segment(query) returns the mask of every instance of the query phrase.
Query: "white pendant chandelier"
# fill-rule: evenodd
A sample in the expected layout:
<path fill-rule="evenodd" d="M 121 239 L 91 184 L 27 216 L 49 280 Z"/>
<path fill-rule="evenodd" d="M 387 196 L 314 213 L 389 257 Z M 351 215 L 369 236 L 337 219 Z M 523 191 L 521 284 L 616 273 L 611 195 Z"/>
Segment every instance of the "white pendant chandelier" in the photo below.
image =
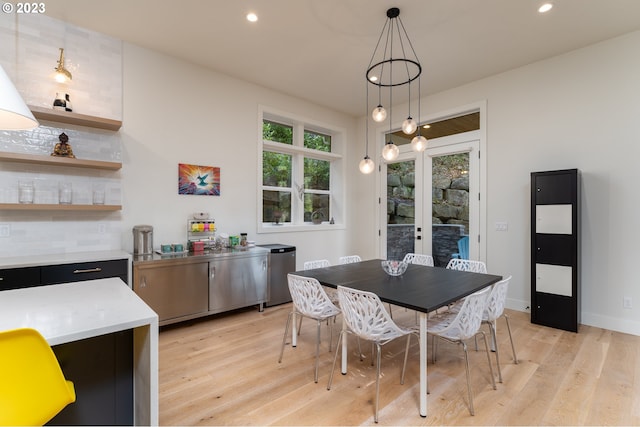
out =
<path fill-rule="evenodd" d="M 374 85 L 378 93 L 378 102 L 371 112 L 371 116 L 374 121 L 380 123 L 387 119 L 389 120 L 389 131 L 382 155 L 386 161 L 394 161 L 398 156 L 399 150 L 392 140 L 392 112 L 393 92 L 406 86 L 409 96 L 409 111 L 407 117 L 402 124 L 402 131 L 408 135 L 418 132 L 411 142 L 412 149 L 416 151 L 423 151 L 426 147 L 426 139 L 421 134 L 419 123 L 411 115 L 411 83 L 418 79 L 418 120 L 420 115 L 420 76 L 422 72 L 422 67 L 400 18 L 400 9 L 395 7 L 387 10 L 386 14 L 387 19 L 381 33 L 366 72 L 367 88 L 367 153 L 360 166 L 360 170 L 365 173 L 362 165 L 367 159 L 373 163 L 368 157 L 368 149 L 369 85 Z M 382 98 L 387 95 L 388 91 L 388 97 L 384 100 L 388 103 L 386 109 Z"/>

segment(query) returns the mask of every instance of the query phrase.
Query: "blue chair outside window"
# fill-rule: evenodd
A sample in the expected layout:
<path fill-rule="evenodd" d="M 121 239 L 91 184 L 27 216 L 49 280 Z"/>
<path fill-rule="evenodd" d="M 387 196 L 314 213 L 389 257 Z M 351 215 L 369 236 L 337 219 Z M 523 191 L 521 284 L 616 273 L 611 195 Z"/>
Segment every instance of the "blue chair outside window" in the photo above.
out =
<path fill-rule="evenodd" d="M 469 259 L 469 236 L 463 236 L 462 238 L 458 240 L 457 244 L 458 248 L 458 253 L 454 253 L 452 254 L 452 258 L 461 259 Z"/>

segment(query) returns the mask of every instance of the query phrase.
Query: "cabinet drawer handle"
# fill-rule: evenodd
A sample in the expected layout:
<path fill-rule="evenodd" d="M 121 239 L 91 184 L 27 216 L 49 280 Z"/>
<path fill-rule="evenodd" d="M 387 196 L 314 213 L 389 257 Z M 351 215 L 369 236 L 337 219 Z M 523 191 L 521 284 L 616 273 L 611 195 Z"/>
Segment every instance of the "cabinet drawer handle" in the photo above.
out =
<path fill-rule="evenodd" d="M 102 270 L 102 269 L 98 267 L 96 268 L 86 269 L 78 270 L 74 270 L 73 273 L 74 274 L 90 273 L 97 272 L 101 272 Z"/>

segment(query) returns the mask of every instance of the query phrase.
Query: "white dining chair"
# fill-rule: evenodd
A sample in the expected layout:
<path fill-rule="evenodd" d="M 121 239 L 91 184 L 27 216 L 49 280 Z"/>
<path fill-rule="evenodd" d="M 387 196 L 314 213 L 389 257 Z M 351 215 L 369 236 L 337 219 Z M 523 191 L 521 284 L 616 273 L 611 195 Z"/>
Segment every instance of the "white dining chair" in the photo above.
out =
<path fill-rule="evenodd" d="M 491 337 L 491 342 L 494 343 L 499 382 L 503 382 L 501 371 L 499 356 L 499 351 L 496 336 L 496 327 L 497 319 L 501 317 L 505 318 L 513 355 L 514 363 L 518 365 L 518 361 L 510 327 L 508 315 L 504 311 L 508 286 L 512 276 L 510 276 L 491 286 L 491 292 L 488 297 L 485 309 L 483 313 L 482 322 L 489 325 Z"/>
<path fill-rule="evenodd" d="M 328 267 L 331 265 L 329 261 L 325 259 L 321 259 L 317 260 L 305 261 L 303 264 L 303 269 L 305 270 Z"/>
<path fill-rule="evenodd" d="M 487 299 L 492 287 L 487 287 L 464 298 L 460 310 L 455 312 L 449 311 L 429 319 L 427 323 L 427 333 L 432 336 L 432 362 L 436 363 L 437 345 L 437 338 L 461 345 L 464 352 L 467 384 L 470 414 L 474 415 L 473 397 L 471 387 L 468 354 L 466 340 L 473 338 L 477 335 L 481 335 L 484 341 L 487 358 L 490 370 L 491 381 L 494 391 L 496 388 L 492 365 L 489 353 L 489 348 L 485 333 L 480 329 Z"/>
<path fill-rule="evenodd" d="M 427 266 L 434 266 L 434 261 L 432 255 L 423 254 L 407 253 L 403 260 L 405 263 L 416 264 Z"/>
<path fill-rule="evenodd" d="M 379 393 L 379 388 L 381 361 L 381 347 L 395 339 L 406 336 L 407 340 L 400 383 L 404 385 L 404 378 L 411 334 L 415 334 L 419 338 L 418 330 L 411 328 L 404 328 L 397 325 L 386 311 L 382 302 L 376 294 L 346 287 L 338 286 L 338 295 L 346 328 L 341 329 L 327 388 L 330 390 L 341 343 L 344 333 L 351 333 L 360 338 L 368 340 L 375 344 L 376 350 L 376 387 L 374 421 L 378 423 Z"/>
<path fill-rule="evenodd" d="M 288 274 L 288 284 L 293 303 L 292 310 L 288 315 L 278 362 L 281 363 L 285 345 L 292 317 L 298 315 L 315 320 L 317 324 L 316 348 L 314 381 L 318 383 L 319 350 L 321 339 L 321 323 L 338 315 L 341 311 L 337 306 L 332 303 L 317 279 L 290 274 Z M 332 329 L 330 325 L 329 351 L 331 351 L 332 335 Z"/>
<path fill-rule="evenodd" d="M 487 272 L 486 264 L 481 261 L 462 259 L 453 258 L 447 264 L 446 268 L 450 269 L 463 271 L 467 271 L 486 274 Z"/>
<path fill-rule="evenodd" d="M 350 255 L 348 256 L 343 256 L 339 258 L 339 264 L 346 264 L 360 262 L 362 261 L 361 257 L 357 255 Z"/>

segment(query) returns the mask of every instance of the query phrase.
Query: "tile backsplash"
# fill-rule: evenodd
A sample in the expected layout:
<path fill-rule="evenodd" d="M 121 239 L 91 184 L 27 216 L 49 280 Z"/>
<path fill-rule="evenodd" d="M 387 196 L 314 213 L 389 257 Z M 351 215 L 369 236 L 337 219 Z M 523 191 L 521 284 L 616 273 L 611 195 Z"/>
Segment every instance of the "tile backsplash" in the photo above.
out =
<path fill-rule="evenodd" d="M 75 113 L 122 120 L 122 41 L 44 16 L 17 16 L 0 20 L 0 62 L 27 104 L 43 108 L 51 108 L 57 92 L 69 93 Z M 119 211 L 92 211 L 8 210 L 0 210 L 0 257 L 29 256 L 51 254 L 121 249 L 121 215 Z M 0 203 L 18 203 L 18 187 L 21 182 L 33 182 L 34 204 L 57 204 L 59 200 L 59 185 L 70 182 L 72 205 L 93 204 L 93 189 L 97 186 L 104 190 L 106 205 L 122 205 L 121 171 L 117 171 L 0 161 Z M 61 132 L 66 133 L 75 156 L 80 159 L 114 162 L 122 162 L 122 144 L 120 132 L 110 131 L 41 120 L 39 128 L 27 131 L 0 131 L 0 151 L 34 155 L 50 156 Z M 65 48 L 65 65 L 73 75 L 73 81 L 68 85 L 61 85 L 52 80 L 52 74 L 59 56 L 59 48 Z"/>

